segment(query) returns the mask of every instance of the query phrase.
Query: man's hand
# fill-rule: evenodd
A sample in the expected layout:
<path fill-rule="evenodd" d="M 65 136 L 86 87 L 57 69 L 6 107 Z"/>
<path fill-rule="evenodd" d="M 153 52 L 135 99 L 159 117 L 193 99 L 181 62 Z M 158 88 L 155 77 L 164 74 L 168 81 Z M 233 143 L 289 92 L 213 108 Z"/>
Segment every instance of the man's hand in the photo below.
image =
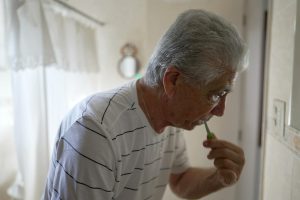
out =
<path fill-rule="evenodd" d="M 245 163 L 245 158 L 243 150 L 239 147 L 227 141 L 214 138 L 215 139 L 205 140 L 203 143 L 204 147 L 208 148 L 212 148 L 207 157 L 209 159 L 214 159 L 214 164 L 217 169 L 216 174 L 220 182 L 223 186 L 226 186 L 234 184 L 239 178 L 241 174 L 243 167 Z"/>
<path fill-rule="evenodd" d="M 233 184 L 239 179 L 242 170 L 245 163 L 245 159 L 243 150 L 239 147 L 229 142 L 222 140 L 216 139 L 215 135 L 214 138 L 204 141 L 203 145 L 207 148 L 212 148 L 208 155 L 208 159 L 214 159 L 214 163 L 215 167 L 207 169 L 203 168 L 195 168 L 191 167 L 184 172 L 180 174 L 171 174 L 169 182 L 171 188 L 174 193 L 183 198 L 194 199 L 200 198 L 225 187 Z"/>

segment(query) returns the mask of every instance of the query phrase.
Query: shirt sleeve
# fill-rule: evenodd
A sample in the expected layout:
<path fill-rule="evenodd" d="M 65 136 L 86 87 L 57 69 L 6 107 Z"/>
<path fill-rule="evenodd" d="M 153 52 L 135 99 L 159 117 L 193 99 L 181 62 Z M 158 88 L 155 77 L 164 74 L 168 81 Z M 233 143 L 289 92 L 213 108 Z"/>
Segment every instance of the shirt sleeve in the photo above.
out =
<path fill-rule="evenodd" d="M 175 152 L 175 156 L 171 172 L 175 174 L 178 174 L 183 172 L 187 170 L 190 166 L 190 165 L 187 153 L 185 139 L 183 135 L 183 131 L 180 129 L 176 129 L 175 134 L 176 139 Z"/>
<path fill-rule="evenodd" d="M 46 190 L 44 194 L 44 199 L 54 200 L 59 199 L 64 199 L 92 200 L 97 199 L 104 200 L 113 199 L 114 193 L 113 189 L 116 182 L 116 174 L 115 157 L 111 141 L 107 133 L 90 118 L 82 118 L 76 121 L 58 140 L 53 154 L 47 181 Z"/>

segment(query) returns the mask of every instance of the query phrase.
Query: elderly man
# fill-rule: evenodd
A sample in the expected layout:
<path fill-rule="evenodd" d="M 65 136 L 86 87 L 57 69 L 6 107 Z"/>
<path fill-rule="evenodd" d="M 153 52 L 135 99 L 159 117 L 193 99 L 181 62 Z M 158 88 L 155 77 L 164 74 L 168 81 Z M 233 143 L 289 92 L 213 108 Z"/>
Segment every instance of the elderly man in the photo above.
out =
<path fill-rule="evenodd" d="M 215 138 L 204 141 L 203 145 L 211 150 L 207 158 L 214 160 L 214 167 L 207 169 L 189 166 L 185 143 L 181 129 L 191 130 L 196 126 L 202 124 L 213 116 L 222 116 L 224 112 L 226 96 L 230 91 L 237 74 L 242 68 L 246 50 L 243 42 L 234 28 L 223 19 L 211 13 L 200 10 L 188 10 L 180 15 L 175 22 L 164 35 L 158 44 L 149 62 L 146 75 L 142 78 L 110 91 L 95 94 L 87 98 L 76 106 L 63 121 L 60 127 L 52 158 L 45 192 L 44 199 L 90 199 L 124 199 L 132 200 L 161 199 L 168 183 L 174 193 L 183 198 L 200 198 L 236 182 L 240 176 L 244 163 L 244 154 L 241 148 L 229 142 Z"/>

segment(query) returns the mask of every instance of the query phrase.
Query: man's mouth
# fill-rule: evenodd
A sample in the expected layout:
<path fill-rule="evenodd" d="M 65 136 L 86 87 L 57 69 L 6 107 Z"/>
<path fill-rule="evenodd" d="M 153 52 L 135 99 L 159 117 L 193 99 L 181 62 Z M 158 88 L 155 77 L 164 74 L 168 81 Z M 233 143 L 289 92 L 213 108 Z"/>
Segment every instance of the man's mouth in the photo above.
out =
<path fill-rule="evenodd" d="M 204 119 L 199 120 L 195 122 L 193 122 L 197 125 L 201 125 L 205 123 L 203 122 L 209 121 L 212 116 L 207 116 L 209 117 L 205 117 Z"/>
<path fill-rule="evenodd" d="M 196 121 L 195 124 L 197 125 L 201 125 L 205 122 L 202 120 L 198 120 L 200 121 Z"/>

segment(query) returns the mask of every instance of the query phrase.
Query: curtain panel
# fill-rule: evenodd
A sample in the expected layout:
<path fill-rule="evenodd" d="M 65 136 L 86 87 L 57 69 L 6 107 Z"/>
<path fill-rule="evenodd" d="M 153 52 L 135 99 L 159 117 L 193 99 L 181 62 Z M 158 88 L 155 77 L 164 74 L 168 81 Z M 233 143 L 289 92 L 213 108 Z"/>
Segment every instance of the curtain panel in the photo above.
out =
<path fill-rule="evenodd" d="M 8 60 L 12 73 L 12 86 L 14 106 L 14 139 L 16 146 L 17 157 L 19 173 L 15 182 L 7 191 L 12 198 L 30 200 L 40 199 L 44 189 L 49 163 L 50 153 L 52 149 L 56 132 L 63 117 L 76 102 L 85 96 L 97 90 L 99 70 L 97 51 L 97 27 L 78 19 L 74 13 L 70 14 L 62 12 L 63 9 L 57 9 L 57 6 L 51 7 L 51 1 L 31 0 L 5 0 L 7 14 L 6 18 L 8 23 L 7 31 L 9 37 L 7 44 Z"/>

